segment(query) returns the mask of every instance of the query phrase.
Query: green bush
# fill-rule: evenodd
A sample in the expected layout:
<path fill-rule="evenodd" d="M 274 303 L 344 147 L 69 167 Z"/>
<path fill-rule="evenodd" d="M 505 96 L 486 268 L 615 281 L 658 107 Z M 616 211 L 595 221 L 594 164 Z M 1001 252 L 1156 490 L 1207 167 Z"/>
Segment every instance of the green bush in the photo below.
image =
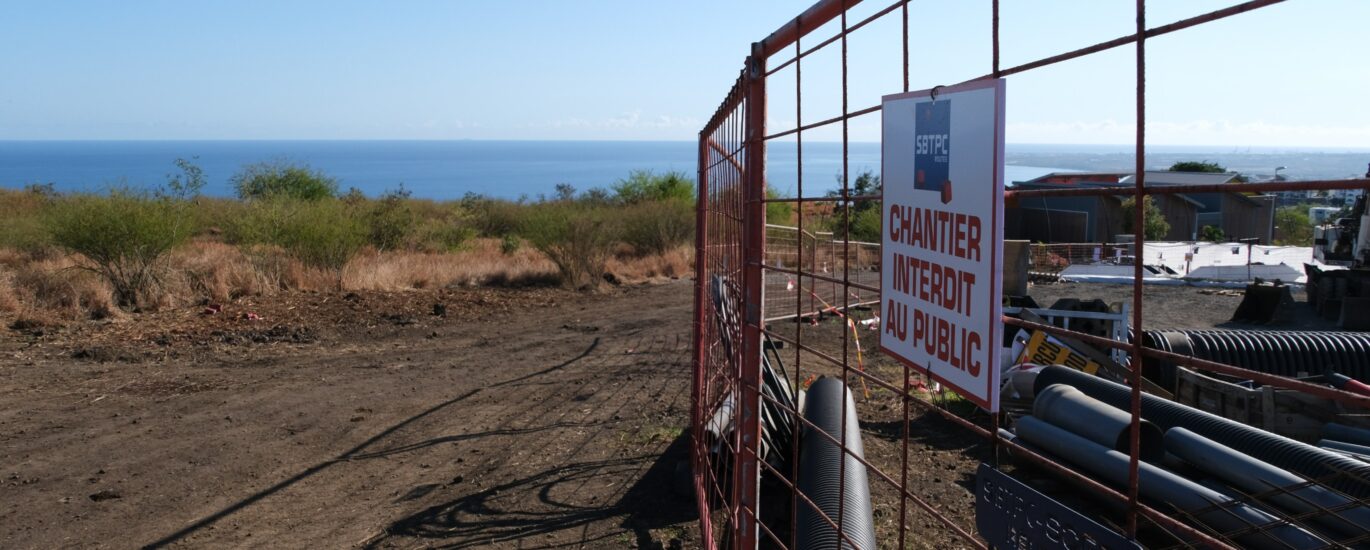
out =
<path fill-rule="evenodd" d="M 397 249 L 408 244 L 410 239 L 416 232 L 418 224 L 417 218 L 408 205 L 409 193 L 402 186 L 397 190 L 388 192 L 370 206 L 366 216 L 369 242 L 379 250 L 388 250 Z"/>
<path fill-rule="evenodd" d="M 507 235 L 501 239 L 501 253 L 505 255 L 510 255 L 516 253 L 521 248 L 522 242 L 520 238 L 514 235 Z"/>
<path fill-rule="evenodd" d="M 472 228 L 482 236 L 499 238 L 514 234 L 520 229 L 522 218 L 527 205 L 504 200 L 494 199 L 473 194 L 469 194 L 461 200 L 461 207 L 466 211 Z"/>
<path fill-rule="evenodd" d="M 114 189 L 107 196 L 87 195 L 72 195 L 56 199 L 45 214 L 45 224 L 54 243 L 70 251 L 81 255 L 86 263 L 82 267 L 100 275 L 112 286 L 117 304 L 122 307 L 136 306 L 141 298 L 146 297 L 160 282 L 160 262 L 170 250 L 187 239 L 191 233 L 189 202 L 166 197 L 154 197 L 146 193 L 127 189 Z"/>
<path fill-rule="evenodd" d="M 318 200 L 334 197 L 338 192 L 338 184 L 336 180 L 319 171 L 312 170 L 306 166 L 296 165 L 283 160 L 277 160 L 246 165 L 229 180 L 241 199 L 289 198 L 303 200 Z"/>
<path fill-rule="evenodd" d="M 670 200 L 644 202 L 620 208 L 619 213 L 621 217 L 621 238 L 623 242 L 632 246 L 638 254 L 659 254 L 690 241 L 694 233 L 695 216 L 692 203 L 676 199 Z"/>
<path fill-rule="evenodd" d="M 0 248 L 14 249 L 30 254 L 37 254 L 49 249 L 53 243 L 42 218 L 43 211 L 53 200 L 56 192 L 50 192 L 50 186 L 33 186 L 23 191 L 12 191 L 0 190 L 0 232 Z"/>
<path fill-rule="evenodd" d="M 1154 203 L 1152 197 L 1148 196 L 1143 198 L 1143 233 L 1146 240 L 1161 240 L 1170 232 L 1170 226 L 1160 209 Z M 1135 197 L 1128 197 L 1122 201 L 1122 229 L 1124 233 L 1131 233 L 1135 231 L 1133 224 L 1135 217 Z"/>
<path fill-rule="evenodd" d="M 612 255 L 616 241 L 618 213 L 610 209 L 563 202 L 532 204 L 526 211 L 519 232 L 535 247 L 546 255 L 558 268 L 565 285 L 577 289 L 597 288 L 603 281 L 606 263 Z"/>
<path fill-rule="evenodd" d="M 337 199 L 309 201 L 285 199 L 252 202 L 226 233 L 230 242 L 246 246 L 265 244 L 279 246 L 291 256 L 310 266 L 339 272 L 368 240 L 368 227 L 357 214 L 356 209 Z"/>
<path fill-rule="evenodd" d="M 659 175 L 649 170 L 635 170 L 630 173 L 629 177 L 614 184 L 613 189 L 617 201 L 623 204 L 634 204 L 647 201 L 679 200 L 689 202 L 693 201 L 695 194 L 695 182 L 682 172 L 674 171 Z"/>
<path fill-rule="evenodd" d="M 1210 225 L 1204 225 L 1200 231 L 1199 240 L 1211 242 L 1222 242 L 1226 241 L 1226 237 L 1224 231 L 1218 227 Z"/>

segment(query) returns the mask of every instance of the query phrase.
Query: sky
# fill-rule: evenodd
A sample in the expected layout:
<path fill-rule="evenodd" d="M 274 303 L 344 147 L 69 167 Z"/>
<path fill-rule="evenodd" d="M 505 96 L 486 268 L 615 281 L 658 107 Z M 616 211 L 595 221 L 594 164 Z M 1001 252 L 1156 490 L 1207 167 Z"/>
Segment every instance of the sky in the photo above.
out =
<path fill-rule="evenodd" d="M 498 1 L 210 0 L 18 1 L 0 3 L 0 139 L 404 139 L 693 140 L 736 78 L 751 44 L 807 8 L 811 1 L 753 0 L 512 0 Z M 1148 139 L 1153 144 L 1370 148 L 1370 70 L 1365 39 L 1370 0 L 1292 0 L 1281 4 L 1147 41 Z M 1131 144 L 1134 132 L 1134 49 L 1129 46 L 1008 78 L 1008 142 Z M 1133 3 L 1122 0 L 1005 0 L 1001 12 L 1003 67 L 1129 34 L 1134 26 Z M 910 9 L 910 71 L 913 90 L 958 82 L 990 72 L 990 1 L 913 0 Z M 901 92 L 901 19 L 895 13 L 852 33 L 848 41 L 848 106 L 853 110 L 878 104 L 882 95 Z M 840 42 L 803 59 L 803 113 L 796 113 L 793 68 L 772 76 L 768 126 L 777 130 L 841 113 Z M 1160 25 L 1235 3 L 1200 0 L 1152 0 L 1148 26 Z M 878 140 L 878 114 L 851 122 L 852 140 Z M 867 0 L 848 13 L 853 22 L 890 4 L 885 0 Z M 812 140 L 840 139 L 835 127 L 805 135 Z M 836 21 L 804 42 L 832 35 Z"/>

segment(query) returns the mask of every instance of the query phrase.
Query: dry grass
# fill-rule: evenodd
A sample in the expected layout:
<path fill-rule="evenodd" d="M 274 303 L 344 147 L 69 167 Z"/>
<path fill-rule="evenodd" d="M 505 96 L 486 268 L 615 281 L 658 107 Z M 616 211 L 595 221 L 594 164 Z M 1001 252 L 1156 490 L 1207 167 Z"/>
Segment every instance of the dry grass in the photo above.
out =
<path fill-rule="evenodd" d="M 146 304 L 139 304 L 143 310 L 185 306 L 203 303 L 228 303 L 243 297 L 268 295 L 290 290 L 325 291 L 339 289 L 339 273 L 308 267 L 276 247 L 238 247 L 204 236 L 174 250 L 164 262 L 157 289 Z M 463 286 L 512 286 L 555 285 L 561 281 L 557 267 L 544 255 L 530 245 L 505 253 L 498 238 L 481 238 L 470 241 L 458 252 L 366 251 L 351 260 L 341 272 L 341 289 L 395 291 Z M 121 316 L 109 285 L 91 272 L 79 268 L 79 257 L 65 254 L 38 254 L 0 248 L 0 314 L 12 319 L 69 320 Z M 637 284 L 691 276 L 693 269 L 693 249 L 681 245 L 662 254 L 640 256 L 626 247 L 608 261 L 608 271 L 620 283 Z"/>
<path fill-rule="evenodd" d="M 93 318 L 100 319 L 119 315 L 119 310 L 115 304 L 112 289 L 94 274 L 78 268 L 74 258 L 64 257 L 53 259 L 36 260 L 15 270 L 9 281 L 9 293 L 19 305 L 12 310 L 25 314 L 41 311 L 65 319 Z"/>
<path fill-rule="evenodd" d="M 609 260 L 606 267 L 608 272 L 621 282 L 631 284 L 659 281 L 665 279 L 687 277 L 693 275 L 694 265 L 694 249 L 687 245 L 680 245 L 661 254 L 641 256 L 626 254 L 619 254 Z"/>
<path fill-rule="evenodd" d="M 360 255 L 348 264 L 343 273 L 343 288 L 351 290 L 396 290 L 434 288 L 454 286 L 520 286 L 555 283 L 558 279 L 556 266 L 543 255 L 530 247 L 522 247 L 509 254 L 502 253 L 500 239 L 474 239 L 464 249 L 453 253 L 395 252 L 370 252 Z"/>

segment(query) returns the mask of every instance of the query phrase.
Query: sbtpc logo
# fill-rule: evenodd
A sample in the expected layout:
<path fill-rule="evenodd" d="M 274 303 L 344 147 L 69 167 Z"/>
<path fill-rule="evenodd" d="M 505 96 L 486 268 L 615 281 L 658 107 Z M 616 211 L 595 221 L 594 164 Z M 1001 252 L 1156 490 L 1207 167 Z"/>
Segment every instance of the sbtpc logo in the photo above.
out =
<path fill-rule="evenodd" d="M 951 115 L 950 100 L 944 100 L 919 103 L 915 104 L 915 189 L 941 192 L 942 203 L 949 203 L 951 198 L 950 165 L 950 119 Z"/>

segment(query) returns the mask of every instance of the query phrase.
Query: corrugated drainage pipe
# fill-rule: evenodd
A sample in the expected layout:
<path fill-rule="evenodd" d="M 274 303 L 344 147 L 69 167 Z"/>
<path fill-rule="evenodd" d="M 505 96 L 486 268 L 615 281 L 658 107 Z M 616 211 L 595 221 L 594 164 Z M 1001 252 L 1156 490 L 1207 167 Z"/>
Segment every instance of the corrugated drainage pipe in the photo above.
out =
<path fill-rule="evenodd" d="M 1324 481 L 1329 485 L 1357 498 L 1370 497 L 1370 464 L 1195 409 L 1150 394 L 1142 393 L 1141 415 L 1163 429 L 1182 427 L 1249 455 L 1313 480 Z M 1053 384 L 1066 384 L 1075 387 L 1091 397 L 1120 408 L 1130 407 L 1131 391 L 1128 387 L 1063 366 L 1050 366 L 1043 369 L 1037 377 L 1035 389 L 1040 391 Z M 1331 480 L 1326 479 L 1338 473 L 1346 473 Z"/>
<path fill-rule="evenodd" d="M 1329 423 L 1324 425 L 1322 433 L 1323 438 L 1329 440 L 1345 442 L 1363 446 L 1370 446 L 1370 430 L 1363 429 L 1336 423 Z"/>
<path fill-rule="evenodd" d="M 1304 373 L 1318 375 L 1333 371 L 1361 380 L 1370 379 L 1370 333 L 1327 331 L 1188 330 L 1187 330 L 1181 331 L 1149 331 L 1145 333 L 1145 343 L 1149 347 L 1237 366 L 1261 372 L 1291 377 Z M 1147 360 L 1148 374 L 1164 387 L 1173 387 L 1174 366 L 1163 361 Z"/>
<path fill-rule="evenodd" d="M 1346 497 L 1317 485 L 1305 486 L 1305 480 L 1284 470 L 1223 445 L 1183 428 L 1173 428 L 1164 434 L 1166 450 L 1184 459 L 1206 473 L 1250 495 L 1269 495 L 1259 499 L 1271 503 L 1286 511 L 1296 513 L 1312 513 L 1311 519 L 1319 525 L 1347 537 L 1356 537 L 1367 534 L 1366 528 L 1357 525 L 1370 526 L 1370 508 L 1358 506 L 1332 513 L 1318 513 L 1320 509 L 1332 509 L 1352 503 Z"/>
<path fill-rule="evenodd" d="M 815 426 L 835 439 L 842 442 L 851 453 L 864 458 L 864 453 L 854 401 L 850 392 L 839 379 L 824 377 L 814 382 L 806 392 L 804 416 L 812 425 L 805 426 L 800 449 L 798 487 L 822 512 L 802 501 L 797 502 L 796 544 L 799 549 L 821 549 L 852 548 L 852 543 L 862 550 L 877 548 L 866 467 L 860 461 L 845 452 L 831 439 L 815 431 Z M 840 526 L 845 539 L 831 526 L 839 522 L 839 505 L 841 509 Z M 843 410 L 847 421 L 843 425 Z"/>
<path fill-rule="evenodd" d="M 1167 503 L 1223 533 L 1232 533 L 1254 526 L 1261 526 L 1277 522 L 1277 518 L 1255 507 L 1247 505 L 1155 466 L 1142 462 L 1139 466 L 1139 490 L 1141 495 L 1154 502 Z M 1016 427 L 1018 437 L 1057 455 L 1113 485 L 1127 485 L 1129 456 L 1112 450 L 1033 417 L 1021 417 Z M 1264 532 L 1256 531 L 1235 538 L 1246 548 L 1321 548 L 1328 544 L 1315 535 L 1297 527 L 1288 524 L 1270 526 Z"/>
<path fill-rule="evenodd" d="M 1347 442 L 1325 439 L 1317 441 L 1317 446 L 1322 448 L 1334 450 L 1361 456 L 1370 457 L 1370 446 L 1361 445 Z"/>
<path fill-rule="evenodd" d="M 1046 421 L 1082 437 L 1124 453 L 1130 453 L 1130 414 L 1086 395 L 1076 388 L 1063 384 L 1056 384 L 1047 387 L 1036 395 L 1033 405 L 1033 416 Z M 1164 455 L 1162 431 L 1151 422 L 1143 420 L 1140 426 L 1140 456 L 1142 460 L 1155 463 L 1161 461 Z"/>

